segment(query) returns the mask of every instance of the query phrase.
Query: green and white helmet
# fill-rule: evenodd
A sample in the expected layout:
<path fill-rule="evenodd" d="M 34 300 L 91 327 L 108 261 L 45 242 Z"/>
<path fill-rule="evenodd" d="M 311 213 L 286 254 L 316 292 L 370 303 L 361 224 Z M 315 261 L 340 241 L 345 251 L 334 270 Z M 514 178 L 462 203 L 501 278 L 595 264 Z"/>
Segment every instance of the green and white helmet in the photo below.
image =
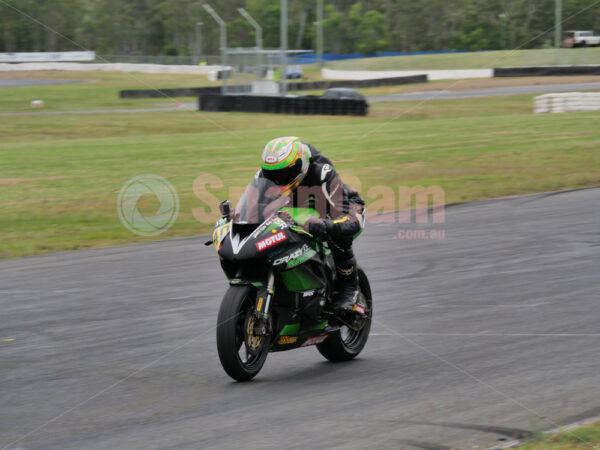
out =
<path fill-rule="evenodd" d="M 292 190 L 299 185 L 307 174 L 309 165 L 310 151 L 307 145 L 302 143 L 298 137 L 290 136 L 292 137 L 279 137 L 268 142 L 264 149 L 262 156 L 262 173 L 264 177 L 269 179 L 282 187 L 283 192 Z"/>

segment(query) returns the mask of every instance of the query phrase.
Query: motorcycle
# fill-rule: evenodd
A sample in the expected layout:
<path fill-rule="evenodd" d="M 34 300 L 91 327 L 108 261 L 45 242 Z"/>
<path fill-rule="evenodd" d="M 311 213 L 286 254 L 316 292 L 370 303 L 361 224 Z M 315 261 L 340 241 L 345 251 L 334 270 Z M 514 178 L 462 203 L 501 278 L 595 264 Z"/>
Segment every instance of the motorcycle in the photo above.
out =
<path fill-rule="evenodd" d="M 358 268 L 359 295 L 356 307 L 362 314 L 337 315 L 332 309 L 332 297 L 336 274 L 332 253 L 324 239 L 314 237 L 301 226 L 310 216 L 319 217 L 314 208 L 290 207 L 290 197 L 282 194 L 281 188 L 268 179 L 257 177 L 247 187 L 233 212 L 228 201 L 219 204 L 222 217 L 216 224 L 211 239 L 206 245 L 213 244 L 230 285 L 221 302 L 216 331 L 218 355 L 225 372 L 232 378 L 239 381 L 248 381 L 258 374 L 264 364 L 269 352 L 285 351 L 314 345 L 321 354 L 330 361 L 347 361 L 355 357 L 363 350 L 368 338 L 373 310 L 371 290 L 367 277 L 362 269 Z"/>

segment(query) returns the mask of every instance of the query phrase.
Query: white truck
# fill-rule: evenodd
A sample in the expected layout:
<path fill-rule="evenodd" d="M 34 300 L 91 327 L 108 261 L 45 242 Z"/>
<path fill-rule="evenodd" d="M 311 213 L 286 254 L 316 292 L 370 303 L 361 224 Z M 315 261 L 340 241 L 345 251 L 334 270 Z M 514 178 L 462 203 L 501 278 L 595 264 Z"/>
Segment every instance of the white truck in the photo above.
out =
<path fill-rule="evenodd" d="M 566 31 L 566 37 L 563 42 L 564 47 L 571 47 L 569 48 L 592 46 L 600 46 L 600 36 L 595 35 L 593 31 L 571 30 L 573 31 Z"/>

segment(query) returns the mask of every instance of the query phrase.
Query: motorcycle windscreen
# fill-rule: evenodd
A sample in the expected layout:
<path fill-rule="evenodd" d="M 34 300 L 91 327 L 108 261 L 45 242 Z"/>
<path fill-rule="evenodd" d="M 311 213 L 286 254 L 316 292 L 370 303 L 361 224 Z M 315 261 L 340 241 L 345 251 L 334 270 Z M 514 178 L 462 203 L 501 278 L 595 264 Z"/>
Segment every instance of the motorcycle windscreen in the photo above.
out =
<path fill-rule="evenodd" d="M 233 222 L 243 224 L 260 224 L 281 208 L 287 205 L 291 197 L 283 195 L 282 187 L 270 180 L 262 177 L 255 177 L 247 186 L 235 209 L 233 217 Z"/>

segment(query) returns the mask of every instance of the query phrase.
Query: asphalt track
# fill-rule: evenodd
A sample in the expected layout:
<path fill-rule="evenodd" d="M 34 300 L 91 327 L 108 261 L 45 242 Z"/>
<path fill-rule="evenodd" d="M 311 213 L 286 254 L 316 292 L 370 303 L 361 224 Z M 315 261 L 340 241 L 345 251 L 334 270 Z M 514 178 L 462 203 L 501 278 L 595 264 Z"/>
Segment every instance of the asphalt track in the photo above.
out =
<path fill-rule="evenodd" d="M 586 91 L 595 90 L 600 90 L 600 83 L 574 83 L 572 84 L 554 84 L 504 87 L 467 90 L 445 90 L 422 92 L 415 92 L 409 93 L 378 96 L 373 96 L 366 98 L 370 102 L 399 101 L 406 101 L 444 99 L 466 98 L 528 94 L 538 94 L 558 92 Z"/>
<path fill-rule="evenodd" d="M 600 83 L 580 83 L 576 84 L 561 84 L 518 86 L 497 88 L 490 88 L 471 90 L 446 90 L 375 96 L 367 97 L 368 102 L 386 102 L 465 98 L 512 95 L 527 94 L 538 94 L 556 92 L 600 90 Z M 170 111 L 193 110 L 197 107 L 196 103 L 189 102 L 174 106 L 170 106 L 150 108 L 112 109 L 69 111 L 43 111 L 9 112 L 0 113 L 0 116 L 4 116 L 74 114 L 132 113 L 141 112 L 155 112 Z"/>
<path fill-rule="evenodd" d="M 375 298 L 375 321 L 367 347 L 356 361 L 334 364 L 325 361 L 313 347 L 270 355 L 262 372 L 252 383 L 233 383 L 221 369 L 216 352 L 214 327 L 219 303 L 226 286 L 212 248 L 201 245 L 205 238 L 190 238 L 0 261 L 0 447 L 15 449 L 54 449 L 345 448 L 476 449 L 582 418 L 600 415 L 600 314 L 598 264 L 600 260 L 600 188 L 566 192 L 514 197 L 453 206 L 446 209 L 446 221 L 434 227 L 445 230 L 445 240 L 398 239 L 399 230 L 411 229 L 411 224 L 370 224 L 356 244 L 359 261 L 370 276 Z"/>

